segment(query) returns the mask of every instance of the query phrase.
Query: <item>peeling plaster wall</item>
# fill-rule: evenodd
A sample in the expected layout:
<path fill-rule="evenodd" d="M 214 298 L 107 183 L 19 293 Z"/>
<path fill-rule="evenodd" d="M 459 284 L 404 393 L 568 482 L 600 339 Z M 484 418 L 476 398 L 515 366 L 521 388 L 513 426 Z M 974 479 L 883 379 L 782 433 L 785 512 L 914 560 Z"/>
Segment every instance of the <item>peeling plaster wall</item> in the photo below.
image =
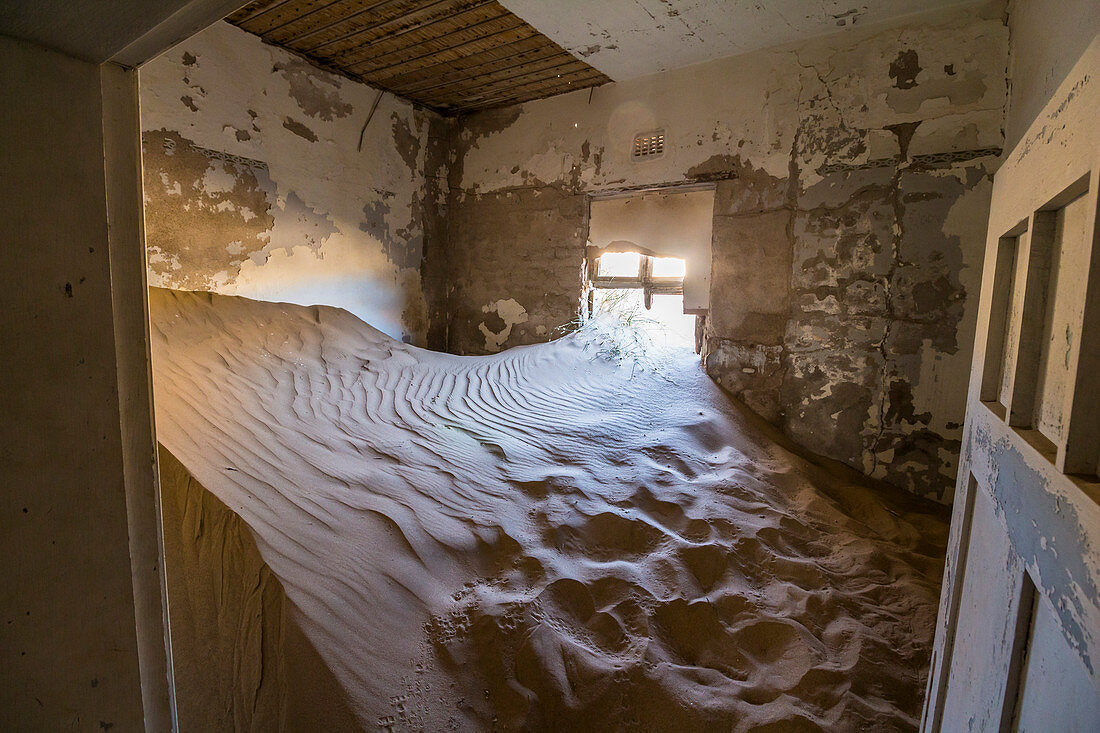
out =
<path fill-rule="evenodd" d="M 721 384 L 805 446 L 923 495 L 949 500 L 957 462 L 992 173 L 1003 145 L 1008 31 L 1004 23 L 1005 4 L 998 0 L 909 18 L 903 26 L 867 28 L 464 118 L 452 135 L 447 254 L 455 284 L 447 293 L 447 346 L 461 354 L 544 340 L 576 314 L 583 287 L 582 259 L 588 194 L 668 184 L 716 181 L 711 306 L 705 329 L 705 367 Z M 523 307 L 528 320 L 490 344 L 480 329 L 503 332 L 485 307 L 511 298 Z M 628 154 L 633 135 L 658 129 L 666 131 L 666 152 L 658 161 L 632 162 Z"/>
<path fill-rule="evenodd" d="M 449 150 L 455 126 L 455 120 L 432 115 L 429 124 L 423 171 L 425 184 L 424 231 L 423 259 L 421 265 L 422 287 L 427 307 L 427 347 L 444 352 L 447 348 L 448 319 L 446 315 L 450 275 L 446 243 L 447 229 L 447 204 L 449 192 Z"/>
<path fill-rule="evenodd" d="M 422 290 L 420 269 L 434 194 L 425 177 L 429 130 L 437 116 L 385 94 L 358 143 L 377 90 L 320 70 L 297 57 L 224 22 L 208 28 L 140 69 L 149 282 L 152 286 L 211 291 L 269 300 L 342 306 L 392 336 L 423 344 L 427 333 L 427 308 Z"/>
<path fill-rule="evenodd" d="M 555 185 L 453 197 L 448 205 L 447 240 L 448 256 L 447 303 L 444 314 L 447 321 L 447 349 L 457 354 L 485 354 L 517 345 L 549 340 L 560 333 L 555 330 L 577 318 L 585 279 L 585 238 L 587 201 L 584 196 Z"/>
<path fill-rule="evenodd" d="M 555 42 L 617 82 L 723 58 L 836 32 L 837 28 L 882 24 L 911 14 L 959 3 L 959 0 L 879 0 L 857 3 L 838 0 L 811 2 L 807 0 L 767 0 L 763 2 L 732 2 L 728 0 L 693 0 L 683 3 L 666 0 L 557 0 L 502 0 L 502 4 Z"/>

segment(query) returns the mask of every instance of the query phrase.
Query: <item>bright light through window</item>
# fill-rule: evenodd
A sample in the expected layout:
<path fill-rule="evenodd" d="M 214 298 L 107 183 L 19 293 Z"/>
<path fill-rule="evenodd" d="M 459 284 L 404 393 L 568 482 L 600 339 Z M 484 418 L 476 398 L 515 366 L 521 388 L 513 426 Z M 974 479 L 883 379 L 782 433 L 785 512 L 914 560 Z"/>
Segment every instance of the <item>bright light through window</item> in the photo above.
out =
<path fill-rule="evenodd" d="M 601 277 L 625 277 L 638 278 L 640 269 L 641 254 L 630 252 L 615 253 L 609 252 L 601 255 L 599 265 L 599 273 Z"/>
<path fill-rule="evenodd" d="M 686 263 L 684 259 L 655 257 L 651 259 L 652 265 L 652 277 L 666 277 L 683 278 L 686 274 Z"/>
<path fill-rule="evenodd" d="M 683 312 L 683 279 L 686 273 L 686 264 L 683 259 L 645 256 L 635 253 L 603 253 L 597 263 L 592 292 L 591 311 L 593 315 L 604 313 L 650 333 L 654 343 L 670 347 L 693 348 L 696 317 Z"/>
<path fill-rule="evenodd" d="M 653 294 L 652 307 L 647 311 L 644 306 L 644 295 L 641 289 L 611 289 L 596 289 L 594 293 L 594 314 L 612 312 L 620 315 L 629 310 L 634 313 L 634 324 L 648 333 L 656 345 L 668 347 L 694 349 L 695 343 L 695 316 L 683 314 L 683 295 Z"/>

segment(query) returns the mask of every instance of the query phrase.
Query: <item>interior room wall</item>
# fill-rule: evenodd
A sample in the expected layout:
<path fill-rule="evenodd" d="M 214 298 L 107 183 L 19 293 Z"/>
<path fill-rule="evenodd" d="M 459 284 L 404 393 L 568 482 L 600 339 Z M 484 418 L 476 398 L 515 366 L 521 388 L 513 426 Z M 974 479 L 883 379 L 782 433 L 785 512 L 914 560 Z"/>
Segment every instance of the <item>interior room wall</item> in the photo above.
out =
<path fill-rule="evenodd" d="M 426 179 L 429 131 L 436 115 L 399 99 L 352 80 L 320 70 L 299 58 L 223 21 L 199 33 L 143 67 L 140 72 L 149 285 L 242 295 L 258 299 L 341 306 L 396 338 L 423 344 L 428 326 L 420 269 L 435 181 Z"/>
<path fill-rule="evenodd" d="M 0 309 L 5 317 L 0 333 L 3 424 L 0 428 L 0 472 L 4 494 L 0 506 L 0 619 L 0 730 L 119 730 L 168 729 L 169 703 L 161 609 L 155 606 L 150 619 L 140 593 L 151 583 L 152 606 L 160 604 L 154 522 L 151 538 L 134 536 L 142 518 L 128 512 L 131 489 L 150 502 L 153 484 L 126 477 L 136 418 L 127 426 L 127 402 L 143 396 L 127 366 L 138 364 L 146 347 L 140 321 L 136 332 L 118 333 L 119 307 L 130 307 L 113 282 L 116 260 L 132 259 L 141 252 L 127 214 L 138 211 L 136 155 L 111 145 L 112 124 L 136 115 L 136 106 L 108 87 L 133 81 L 131 73 L 0 36 L 0 94 L 9 102 L 0 113 L 0 144 L 5 168 L 0 180 Z M 159 652 L 159 662 L 146 657 L 142 634 Z M 125 194 L 128 163 L 133 165 L 132 188 Z M 145 411 L 145 441 L 149 440 L 149 411 Z"/>
<path fill-rule="evenodd" d="M 1003 146 L 1008 34 L 1003 1 L 996 0 L 909 18 L 893 26 L 861 29 L 462 118 L 451 134 L 446 259 L 450 275 L 441 331 L 449 350 L 472 354 L 546 339 L 577 313 L 584 277 L 582 269 L 589 195 L 659 185 L 716 181 L 711 298 L 704 353 L 706 369 L 721 384 L 804 446 L 921 494 L 949 500 L 957 464 L 992 171 Z M 659 160 L 633 163 L 628 154 L 634 134 L 664 129 L 667 149 Z"/>
<path fill-rule="evenodd" d="M 1009 71 L 1011 90 L 1006 123 L 1006 150 L 1013 148 L 1090 44 L 1100 31 L 1100 7 L 1095 0 L 1011 0 L 1009 5 L 1008 24 L 1011 40 Z"/>

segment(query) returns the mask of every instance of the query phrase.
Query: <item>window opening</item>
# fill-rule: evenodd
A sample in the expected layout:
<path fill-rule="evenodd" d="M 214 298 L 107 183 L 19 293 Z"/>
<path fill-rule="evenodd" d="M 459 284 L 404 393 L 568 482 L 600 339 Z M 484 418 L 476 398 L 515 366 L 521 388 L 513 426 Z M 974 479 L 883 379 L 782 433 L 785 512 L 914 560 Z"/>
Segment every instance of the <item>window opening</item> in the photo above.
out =
<path fill-rule="evenodd" d="M 686 262 L 682 258 L 654 257 L 631 252 L 607 252 L 594 261 L 588 308 L 590 317 L 602 312 L 631 313 L 641 317 L 632 320 L 649 333 L 657 343 L 680 348 L 695 346 L 695 315 L 684 314 L 683 295 L 683 282 L 686 275 Z"/>
<path fill-rule="evenodd" d="M 641 275 L 642 255 L 632 252 L 613 252 L 606 253 L 599 258 L 597 266 L 597 276 L 605 278 L 637 278 Z"/>

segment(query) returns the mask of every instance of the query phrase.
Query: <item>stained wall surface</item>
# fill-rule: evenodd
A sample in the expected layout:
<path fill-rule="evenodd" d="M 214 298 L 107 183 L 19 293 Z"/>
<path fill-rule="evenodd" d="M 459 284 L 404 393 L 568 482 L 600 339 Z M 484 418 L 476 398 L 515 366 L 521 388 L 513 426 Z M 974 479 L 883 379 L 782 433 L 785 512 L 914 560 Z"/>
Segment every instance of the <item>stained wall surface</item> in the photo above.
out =
<path fill-rule="evenodd" d="M 857 30 L 464 118 L 452 135 L 447 244 L 452 280 L 446 309 L 446 346 L 459 353 L 478 353 L 549 338 L 554 329 L 577 314 L 583 287 L 582 261 L 589 194 L 675 184 L 716 181 L 711 292 L 704 353 L 706 368 L 721 384 L 805 446 L 923 495 L 949 499 L 956 469 L 992 171 L 1002 150 L 1008 34 L 1001 1 L 921 15 L 898 26 Z M 633 135 L 660 129 L 666 133 L 666 151 L 657 161 L 633 162 L 629 154 Z"/>
<path fill-rule="evenodd" d="M 1100 5 L 1094 0 L 1010 0 L 1008 22 L 1012 43 L 1009 69 L 1011 92 L 1006 125 L 1006 149 L 1011 149 L 1021 138 L 1100 30 Z"/>
<path fill-rule="evenodd" d="M 0 312 L 4 313 L 0 334 L 0 396 L 4 417 L 0 432 L 0 578 L 0 730 L 142 730 L 144 718 L 134 577 L 147 557 L 136 557 L 132 566 L 121 405 L 130 395 L 118 393 L 121 376 L 112 288 L 112 255 L 108 227 L 108 177 L 113 177 L 114 156 L 105 164 L 106 76 L 100 66 L 0 36 L 0 95 L 11 101 L 0 113 L 0 144 L 5 168 L 0 180 Z"/>
<path fill-rule="evenodd" d="M 435 115 L 385 93 L 371 116 L 379 91 L 320 69 L 227 23 L 217 23 L 140 69 L 149 285 L 243 295 L 259 299 L 341 306 L 395 337 L 422 344 L 426 331 L 426 309 L 420 277 L 429 186 L 425 177 L 429 127 Z"/>

